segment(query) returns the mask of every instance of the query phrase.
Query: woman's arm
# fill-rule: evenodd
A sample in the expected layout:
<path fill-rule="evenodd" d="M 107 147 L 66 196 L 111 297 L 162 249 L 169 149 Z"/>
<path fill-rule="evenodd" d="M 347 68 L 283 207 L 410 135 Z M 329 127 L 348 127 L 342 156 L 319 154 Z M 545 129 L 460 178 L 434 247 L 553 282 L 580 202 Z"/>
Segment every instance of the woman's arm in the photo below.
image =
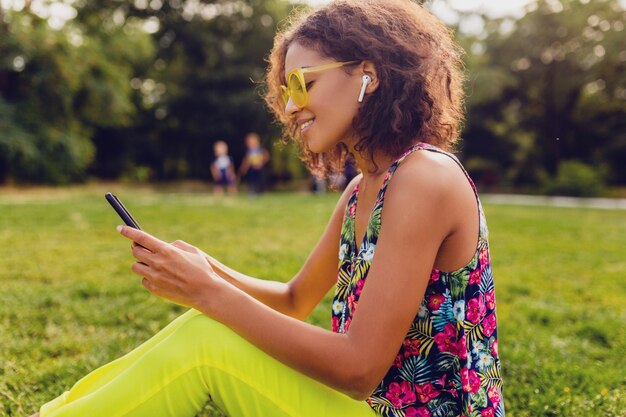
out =
<path fill-rule="evenodd" d="M 358 178 L 355 178 L 346 188 L 339 200 L 320 239 L 297 274 L 287 283 L 256 278 L 241 273 L 223 264 L 209 255 L 205 255 L 214 272 L 229 283 L 243 291 L 264 304 L 286 315 L 300 319 L 305 319 L 311 312 L 336 281 L 338 264 L 339 239 L 345 207 Z M 181 241 L 176 241 L 175 245 L 187 251 L 193 251 L 197 249 Z"/>
<path fill-rule="evenodd" d="M 437 184 L 423 181 L 424 171 L 418 175 L 407 175 L 408 161 L 396 173 L 386 195 L 382 226 L 377 245 L 376 253 L 351 324 L 346 334 L 337 334 L 305 323 L 293 321 L 275 312 L 270 311 L 244 295 L 224 289 L 224 299 L 207 297 L 201 309 L 207 314 L 214 317 L 275 358 L 300 371 L 359 400 L 366 399 L 380 382 L 390 367 L 420 306 L 439 247 L 450 231 L 446 221 L 441 221 L 446 215 L 445 195 Z M 237 308 L 225 311 L 219 306 L 224 300 Z"/>
<path fill-rule="evenodd" d="M 408 159 L 397 172 L 387 192 L 382 227 L 379 237 L 375 256 L 348 333 L 336 334 L 293 318 L 268 307 L 243 291 L 210 273 L 210 267 L 204 256 L 184 252 L 158 241 L 149 235 L 129 228 L 123 228 L 122 234 L 149 248 L 152 253 L 136 246 L 133 253 L 142 263 L 133 264 L 133 272 L 144 277 L 144 285 L 154 294 L 197 309 L 223 323 L 278 360 L 357 399 L 365 399 L 383 378 L 398 351 L 421 302 L 440 245 L 451 232 L 456 221 L 450 213 L 449 195 L 454 195 L 459 187 L 469 187 L 464 177 L 451 179 L 431 164 L 411 164 Z"/>

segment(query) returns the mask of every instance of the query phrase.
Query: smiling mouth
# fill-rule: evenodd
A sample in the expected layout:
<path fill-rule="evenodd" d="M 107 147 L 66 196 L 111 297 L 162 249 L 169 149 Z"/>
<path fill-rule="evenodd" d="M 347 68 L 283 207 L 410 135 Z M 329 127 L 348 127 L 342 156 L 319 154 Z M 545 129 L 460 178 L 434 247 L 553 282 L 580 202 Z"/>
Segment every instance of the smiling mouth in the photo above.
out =
<path fill-rule="evenodd" d="M 312 119 L 304 123 L 300 126 L 300 130 L 301 132 L 305 130 L 313 124 L 314 120 L 315 119 Z"/>

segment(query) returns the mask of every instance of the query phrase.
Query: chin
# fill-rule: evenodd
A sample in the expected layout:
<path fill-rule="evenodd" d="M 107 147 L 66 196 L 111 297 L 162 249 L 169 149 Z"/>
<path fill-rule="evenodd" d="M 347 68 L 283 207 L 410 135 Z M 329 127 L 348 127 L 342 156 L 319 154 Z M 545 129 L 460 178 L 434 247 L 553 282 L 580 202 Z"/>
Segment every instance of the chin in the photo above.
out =
<path fill-rule="evenodd" d="M 334 149 L 334 146 L 319 146 L 317 147 L 313 146 L 309 146 L 310 151 L 317 154 L 320 154 L 328 152 Z"/>
<path fill-rule="evenodd" d="M 324 139 L 318 138 L 305 138 L 306 144 L 308 148 L 311 152 L 318 153 L 322 153 L 330 151 L 334 149 L 341 141 L 339 140 L 332 140 L 325 138 Z"/>

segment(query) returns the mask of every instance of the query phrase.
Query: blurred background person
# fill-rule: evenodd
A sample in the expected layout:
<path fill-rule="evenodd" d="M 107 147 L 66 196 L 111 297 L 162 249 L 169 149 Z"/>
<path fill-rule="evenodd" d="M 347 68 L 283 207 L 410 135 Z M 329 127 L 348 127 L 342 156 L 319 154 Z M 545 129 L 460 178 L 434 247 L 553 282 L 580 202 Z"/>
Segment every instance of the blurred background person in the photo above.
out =
<path fill-rule="evenodd" d="M 262 193 L 264 189 L 263 169 L 269 160 L 269 154 L 267 150 L 261 147 L 259 135 L 253 132 L 247 134 L 245 140 L 246 152 L 239 170 L 240 176 L 242 178 L 246 177 L 248 188 L 248 193 L 254 195 Z"/>
<path fill-rule="evenodd" d="M 213 190 L 215 195 L 222 195 L 226 192 L 233 195 L 237 193 L 237 178 L 232 160 L 228 154 L 228 146 L 226 142 L 222 141 L 216 141 L 213 148 L 215 158 L 211 165 L 211 172 L 214 182 L 214 186 Z"/>
<path fill-rule="evenodd" d="M 345 161 L 343 169 L 339 172 L 334 173 L 329 176 L 330 184 L 330 188 L 333 190 L 343 190 L 358 173 L 357 167 L 352 156 L 348 156 Z M 314 191 L 318 191 L 317 187 L 318 189 L 317 182 L 314 187 Z M 318 178 L 314 176 L 314 181 L 318 180 Z M 323 186 L 326 187 L 326 184 Z"/>

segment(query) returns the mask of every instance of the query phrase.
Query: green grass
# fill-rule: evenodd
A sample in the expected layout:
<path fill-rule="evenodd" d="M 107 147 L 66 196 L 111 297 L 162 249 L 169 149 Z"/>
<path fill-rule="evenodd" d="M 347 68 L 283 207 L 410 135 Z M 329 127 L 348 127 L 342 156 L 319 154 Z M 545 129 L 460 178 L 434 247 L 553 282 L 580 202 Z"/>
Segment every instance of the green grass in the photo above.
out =
<path fill-rule="evenodd" d="M 104 190 L 100 186 L 26 191 L 0 190 L 0 416 L 28 416 L 42 403 L 53 398 L 87 372 L 135 347 L 184 310 L 147 294 L 129 268 L 132 261 L 126 240 L 118 236 L 113 227 L 120 222 L 103 198 Z M 500 347 L 505 381 L 505 400 L 508 416 L 626 416 L 626 304 L 626 211 L 611 211 L 487 205 L 485 209 L 490 229 L 498 302 Z M 135 215 L 143 228 L 168 241 L 183 239 L 198 246 L 234 268 L 261 277 L 286 281 L 296 272 L 319 237 L 338 195 L 273 194 L 251 199 L 245 196 L 217 199 L 203 192 L 178 193 L 114 186 L 118 194 Z M 329 327 L 329 298 L 311 315 L 310 322 Z M 210 405 L 199 416 L 221 416 Z"/>

